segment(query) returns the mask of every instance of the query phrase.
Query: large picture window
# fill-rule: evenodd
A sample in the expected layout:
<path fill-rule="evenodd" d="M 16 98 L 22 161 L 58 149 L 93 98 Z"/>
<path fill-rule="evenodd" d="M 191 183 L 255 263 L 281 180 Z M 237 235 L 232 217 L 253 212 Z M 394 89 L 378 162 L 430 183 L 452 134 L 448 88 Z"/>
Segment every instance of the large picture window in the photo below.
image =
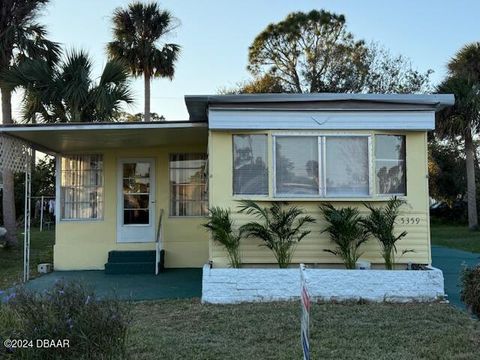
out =
<path fill-rule="evenodd" d="M 275 136 L 275 195 L 281 197 L 361 197 L 370 195 L 369 166 L 369 137 L 365 136 Z"/>
<path fill-rule="evenodd" d="M 375 173 L 377 194 L 382 195 L 406 195 L 406 170 L 405 157 L 406 151 L 405 140 L 405 136 L 383 135 L 375 135 Z"/>
<path fill-rule="evenodd" d="M 171 154 L 169 166 L 170 170 L 170 216 L 204 216 L 208 214 L 208 198 L 206 182 L 206 170 L 207 158 L 206 154 Z"/>
<path fill-rule="evenodd" d="M 233 135 L 233 193 L 236 195 L 240 194 L 245 195 L 268 195 L 267 135 Z"/>
<path fill-rule="evenodd" d="M 100 219 L 103 215 L 103 160 L 102 155 L 74 155 L 61 158 L 61 170 L 60 183 L 61 219 L 68 220 L 77 220 Z"/>

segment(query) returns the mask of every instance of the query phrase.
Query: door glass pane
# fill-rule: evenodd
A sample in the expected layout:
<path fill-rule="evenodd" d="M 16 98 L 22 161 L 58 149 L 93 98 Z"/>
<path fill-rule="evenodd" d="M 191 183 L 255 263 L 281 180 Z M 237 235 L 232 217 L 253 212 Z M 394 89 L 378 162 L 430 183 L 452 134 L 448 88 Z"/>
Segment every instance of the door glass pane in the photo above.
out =
<path fill-rule="evenodd" d="M 150 189 L 149 190 L 150 184 L 149 178 L 126 178 L 128 179 L 123 179 L 123 188 L 125 193 L 149 193 Z"/>
<path fill-rule="evenodd" d="M 147 210 L 124 210 L 124 225 L 141 224 L 149 224 L 149 211 Z"/>
<path fill-rule="evenodd" d="M 127 209 L 148 209 L 149 205 L 149 195 L 124 195 L 124 208 Z"/>
<path fill-rule="evenodd" d="M 369 194 L 369 170 L 368 141 L 368 137 L 326 137 L 326 190 L 327 196 L 360 196 Z"/>
<path fill-rule="evenodd" d="M 123 164 L 123 205 L 124 225 L 139 224 L 149 224 L 150 190 L 150 163 L 144 162 L 139 162 L 135 163 L 127 163 Z"/>
<path fill-rule="evenodd" d="M 289 137 L 276 137 L 276 193 L 282 195 L 310 194 L 315 195 L 319 195 L 318 168 L 318 137 L 294 136 Z"/>
<path fill-rule="evenodd" d="M 138 163 L 125 163 L 123 166 L 123 177 L 125 178 L 142 177 L 149 177 L 150 175 L 150 164 L 148 163 L 136 162 Z"/>

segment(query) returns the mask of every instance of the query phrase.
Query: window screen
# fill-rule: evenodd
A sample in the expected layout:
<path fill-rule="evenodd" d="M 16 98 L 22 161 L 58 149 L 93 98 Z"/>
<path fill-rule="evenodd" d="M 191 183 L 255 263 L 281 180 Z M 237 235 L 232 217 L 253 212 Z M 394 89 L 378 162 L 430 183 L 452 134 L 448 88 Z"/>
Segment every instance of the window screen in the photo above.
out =
<path fill-rule="evenodd" d="M 267 144 L 267 135 L 233 135 L 233 194 L 258 195 L 268 195 Z"/>
<path fill-rule="evenodd" d="M 326 145 L 325 149 L 326 153 L 326 164 L 325 168 L 326 174 L 326 196 L 356 196 L 369 195 L 369 168 L 368 141 L 367 137 L 333 137 L 325 137 Z"/>
<path fill-rule="evenodd" d="M 87 219 L 100 219 L 103 215 L 103 160 L 102 155 L 73 155 L 71 156 L 62 157 L 61 162 L 61 219 L 74 219 L 78 220 Z"/>
<path fill-rule="evenodd" d="M 206 184 L 206 170 L 207 158 L 206 154 L 171 154 L 169 166 L 170 170 L 170 216 L 203 216 L 208 214 L 208 196 Z"/>
<path fill-rule="evenodd" d="M 405 157 L 406 151 L 405 136 L 383 135 L 375 135 L 375 158 L 376 190 L 378 195 L 390 195 L 394 194 L 401 195 L 406 195 L 406 170 Z"/>

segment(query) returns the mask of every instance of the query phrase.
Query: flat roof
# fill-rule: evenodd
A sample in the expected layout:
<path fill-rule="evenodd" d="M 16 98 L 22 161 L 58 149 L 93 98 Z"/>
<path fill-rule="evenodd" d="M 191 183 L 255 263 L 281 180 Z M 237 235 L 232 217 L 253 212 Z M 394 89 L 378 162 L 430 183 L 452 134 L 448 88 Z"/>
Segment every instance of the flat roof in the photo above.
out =
<path fill-rule="evenodd" d="M 152 147 L 174 144 L 207 144 L 208 132 L 208 126 L 205 122 L 173 121 L 163 122 L 101 123 L 75 123 L 31 124 L 19 125 L 13 124 L 0 126 L 0 133 L 15 137 L 26 141 L 38 150 L 48 153 L 61 153 L 99 150 L 113 148 Z"/>
<path fill-rule="evenodd" d="M 257 110 L 264 108 L 271 110 L 275 109 L 284 110 L 289 106 L 298 110 L 320 110 L 324 109 L 333 110 L 417 110 L 439 111 L 445 107 L 454 105 L 455 99 L 452 94 L 390 94 L 324 93 L 292 94 L 288 93 L 274 93 L 270 94 L 246 94 L 224 95 L 185 95 L 185 101 L 191 121 L 208 121 L 208 109 L 212 106 L 235 107 L 245 109 L 251 108 Z"/>

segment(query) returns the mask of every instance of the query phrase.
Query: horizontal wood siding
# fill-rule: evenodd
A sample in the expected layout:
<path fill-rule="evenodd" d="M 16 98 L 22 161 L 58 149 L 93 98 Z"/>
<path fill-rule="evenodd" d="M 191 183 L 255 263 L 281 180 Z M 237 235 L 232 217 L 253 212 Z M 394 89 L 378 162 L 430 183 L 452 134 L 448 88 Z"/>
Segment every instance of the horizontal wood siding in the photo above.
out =
<path fill-rule="evenodd" d="M 402 132 L 368 131 L 364 130 L 352 133 L 365 134 L 388 133 L 406 136 L 407 195 L 404 199 L 408 202 L 402 209 L 397 228 L 398 233 L 406 229 L 408 235 L 398 243 L 397 263 L 405 264 L 409 262 L 431 264 L 428 205 L 427 152 L 426 132 Z M 334 248 L 327 235 L 321 231 L 326 227 L 318 207 L 320 203 L 330 202 L 338 207 L 347 206 L 358 207 L 363 214 L 368 213 L 362 202 L 368 202 L 381 206 L 388 198 L 376 197 L 361 199 L 350 198 L 344 199 L 279 199 L 273 197 L 272 150 L 271 137 L 276 131 L 258 131 L 253 133 L 269 134 L 268 158 L 269 176 L 269 196 L 263 197 L 249 197 L 264 206 L 268 206 L 273 201 L 287 201 L 292 205 L 300 206 L 305 209 L 307 213 L 316 219 L 317 223 L 310 226 L 312 232 L 298 245 L 293 261 L 315 264 L 337 264 L 342 263 L 340 259 L 322 250 Z M 237 227 L 254 218 L 237 213 L 240 197 L 232 195 L 232 134 L 246 133 L 246 131 L 210 131 L 209 138 L 209 192 L 210 206 L 218 206 L 231 209 Z M 248 239 L 242 241 L 241 250 L 244 264 L 276 264 L 275 260 L 270 250 L 262 246 L 259 239 Z M 363 254 L 361 258 L 377 264 L 383 263 L 377 239 L 371 239 L 362 248 Z M 216 266 L 228 266 L 228 260 L 222 248 L 210 240 L 210 258 Z M 401 217 L 419 219 L 419 224 L 401 224 Z M 415 252 L 400 256 L 403 249 L 411 249 Z M 322 134 L 337 133 L 323 131 Z"/>

